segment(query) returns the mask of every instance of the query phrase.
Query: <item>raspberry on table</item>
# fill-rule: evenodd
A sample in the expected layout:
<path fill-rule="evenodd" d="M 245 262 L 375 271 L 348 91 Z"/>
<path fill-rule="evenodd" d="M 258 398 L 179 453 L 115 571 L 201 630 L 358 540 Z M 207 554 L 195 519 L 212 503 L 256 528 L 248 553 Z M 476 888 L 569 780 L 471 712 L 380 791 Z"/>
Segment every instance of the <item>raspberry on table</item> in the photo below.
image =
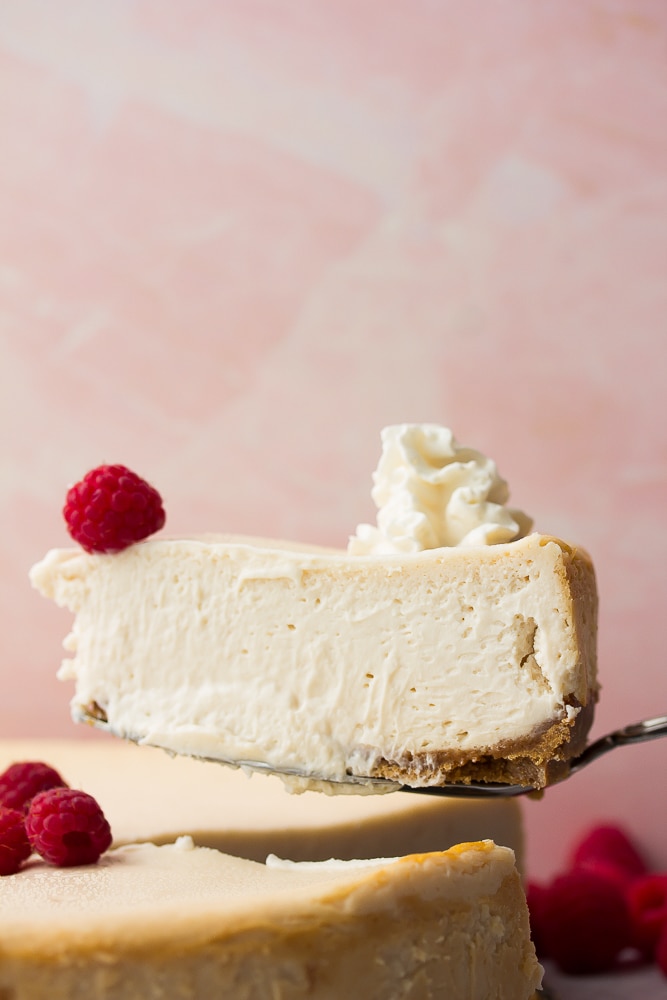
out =
<path fill-rule="evenodd" d="M 25 818 L 22 812 L 16 809 L 0 806 L 0 877 L 17 873 L 22 864 L 30 855 L 32 851 L 25 828 Z"/>
<path fill-rule="evenodd" d="M 595 872 L 580 868 L 562 874 L 552 882 L 542 903 L 541 921 L 546 951 L 564 972 L 575 975 L 601 972 L 611 968 L 621 951 L 632 944 L 631 924 L 624 895 L 617 885 Z"/>
<path fill-rule="evenodd" d="M 13 763 L 0 775 L 0 806 L 18 810 L 23 813 L 27 812 L 31 799 L 39 792 L 51 788 L 67 785 L 60 775 L 52 766 L 40 761 L 24 761 Z"/>
<path fill-rule="evenodd" d="M 531 937 L 533 941 L 538 958 L 548 957 L 548 944 L 545 932 L 545 924 L 544 917 L 548 896 L 548 886 L 529 880 L 526 887 L 526 894 L 530 920 Z"/>
<path fill-rule="evenodd" d="M 63 512 L 71 537 L 89 552 L 109 552 L 120 551 L 158 531 L 163 527 L 166 517 L 160 494 L 144 480 L 125 466 L 117 465 L 102 465 L 88 472 L 83 479 L 68 490 Z"/>
<path fill-rule="evenodd" d="M 570 868 L 587 868 L 628 883 L 647 872 L 646 862 L 629 836 L 622 828 L 613 824 L 594 826 L 575 846 L 571 855 Z"/>
<path fill-rule="evenodd" d="M 32 849 L 38 853 L 47 861 L 59 867 L 92 864 L 110 847 L 112 837 L 109 825 L 97 801 L 90 794 L 68 788 L 55 788 L 40 793 L 33 799 L 25 821 L 27 835 Z"/>
<path fill-rule="evenodd" d="M 655 960 L 662 973 L 667 977 L 667 925 L 665 925 L 657 944 L 655 954 Z"/>
<path fill-rule="evenodd" d="M 661 936 L 667 932 L 667 874 L 648 874 L 635 880 L 628 889 L 626 895 L 633 932 L 633 943 L 647 959 L 652 959 Z"/>

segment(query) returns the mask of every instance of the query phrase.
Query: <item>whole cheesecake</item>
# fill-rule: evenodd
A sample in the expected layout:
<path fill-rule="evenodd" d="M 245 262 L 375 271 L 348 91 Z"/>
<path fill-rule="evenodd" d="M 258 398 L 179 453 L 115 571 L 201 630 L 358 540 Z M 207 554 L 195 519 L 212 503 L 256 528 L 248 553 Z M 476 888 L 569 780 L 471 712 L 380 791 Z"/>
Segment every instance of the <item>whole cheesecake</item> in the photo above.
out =
<path fill-rule="evenodd" d="M 598 691 L 596 672 L 597 596 L 592 562 L 583 550 L 546 534 L 530 533 L 530 518 L 506 507 L 507 487 L 490 460 L 473 450 L 459 447 L 448 430 L 432 425 L 399 425 L 385 429 L 373 495 L 379 509 L 376 526 L 360 525 L 345 551 L 233 535 L 148 539 L 114 554 L 54 549 L 31 571 L 33 585 L 77 616 L 65 647 L 75 655 L 64 662 L 59 677 L 74 681 L 73 716 L 125 738 L 183 754 L 282 773 L 294 782 L 381 788 L 391 782 L 416 787 L 473 781 L 503 782 L 539 788 L 567 774 L 568 761 L 584 747 Z"/>
<path fill-rule="evenodd" d="M 0 879 L 0 996 L 15 1000 L 228 1000 L 288 1000 L 363 997 L 369 1000 L 420 1000 L 449 996 L 453 1000 L 529 1000 L 542 978 L 530 938 L 527 905 L 511 851 L 487 841 L 460 845 L 445 852 L 378 861 L 296 864 L 271 859 L 264 865 L 195 846 L 188 837 L 170 846 L 136 845 L 110 850 L 96 866 L 55 870 L 35 860 L 15 875 Z"/>

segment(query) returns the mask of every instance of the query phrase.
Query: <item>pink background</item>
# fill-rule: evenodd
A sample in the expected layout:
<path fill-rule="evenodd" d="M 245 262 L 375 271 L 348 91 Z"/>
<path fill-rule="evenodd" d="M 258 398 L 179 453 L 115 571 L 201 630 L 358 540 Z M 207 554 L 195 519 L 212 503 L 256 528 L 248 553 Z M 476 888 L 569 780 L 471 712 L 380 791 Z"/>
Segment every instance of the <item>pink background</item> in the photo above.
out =
<path fill-rule="evenodd" d="M 343 545 L 358 522 L 374 517 L 369 491 L 383 424 L 428 419 L 452 426 L 459 440 L 493 455 L 512 489 L 512 502 L 534 515 L 538 528 L 584 544 L 595 558 L 601 596 L 601 675 L 604 687 L 594 733 L 667 710 L 666 615 L 667 175 L 667 7 L 662 0 L 513 0 L 502 4 L 445 0 L 189 0 L 5 0 L 0 7 L 0 508 L 1 735 L 89 735 L 69 722 L 70 688 L 54 678 L 70 618 L 30 590 L 27 570 L 50 546 L 68 544 L 59 513 L 66 485 L 101 461 L 125 461 L 156 484 L 167 501 L 170 532 L 229 530 Z M 593 820 L 623 818 L 659 863 L 666 867 L 665 741 L 617 753 L 525 809 L 532 874 L 546 874 L 560 864 L 571 838 Z"/>

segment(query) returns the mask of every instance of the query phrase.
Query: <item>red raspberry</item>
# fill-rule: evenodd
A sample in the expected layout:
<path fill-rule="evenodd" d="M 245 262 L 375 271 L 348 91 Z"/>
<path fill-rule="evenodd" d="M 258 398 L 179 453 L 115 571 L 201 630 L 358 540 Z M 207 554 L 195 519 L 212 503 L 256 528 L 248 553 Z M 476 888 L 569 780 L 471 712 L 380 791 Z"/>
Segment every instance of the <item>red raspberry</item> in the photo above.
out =
<path fill-rule="evenodd" d="M 25 761 L 12 764 L 0 775 L 0 805 L 26 813 L 31 800 L 38 792 L 54 787 L 66 786 L 66 783 L 55 769 L 42 762 Z"/>
<path fill-rule="evenodd" d="M 650 874 L 635 880 L 627 890 L 626 897 L 633 929 L 633 942 L 646 958 L 652 959 L 663 930 L 667 930 L 667 874 Z"/>
<path fill-rule="evenodd" d="M 108 822 L 96 800 L 85 792 L 64 788 L 55 788 L 38 794 L 33 800 L 26 818 L 26 830 L 31 846 L 47 861 L 60 867 L 89 864 L 96 862 L 101 854 L 110 846 L 112 838 Z"/>
<path fill-rule="evenodd" d="M 664 925 L 660 938 L 659 938 L 655 953 L 655 960 L 658 966 L 664 975 L 667 976 L 667 925 Z"/>
<path fill-rule="evenodd" d="M 15 874 L 19 869 L 21 865 L 31 854 L 31 847 L 26 833 L 23 813 L 15 809 L 0 806 L 0 876 Z"/>
<path fill-rule="evenodd" d="M 543 958 L 548 957 L 548 949 L 545 931 L 545 920 L 544 916 L 548 894 L 548 890 L 546 886 L 533 882 L 527 882 L 526 893 L 530 919 L 531 935 L 538 957 Z"/>
<path fill-rule="evenodd" d="M 633 879 L 646 874 L 648 868 L 637 848 L 625 831 L 616 825 L 609 824 L 593 827 L 574 847 L 571 857 L 571 865 L 573 869 L 584 868 L 605 876 L 621 885 L 628 885 Z"/>
<path fill-rule="evenodd" d="M 543 931 L 548 955 L 568 974 L 583 974 L 600 972 L 610 968 L 621 951 L 631 944 L 631 925 L 625 900 L 621 891 L 613 882 L 591 871 L 577 869 L 566 873 L 556 878 L 548 889 L 543 911 Z"/>
<path fill-rule="evenodd" d="M 122 465 L 102 465 L 88 472 L 81 481 L 69 489 L 63 511 L 70 535 L 88 552 L 104 552 L 119 551 L 161 529 L 166 519 L 160 494 L 144 480 Z"/>

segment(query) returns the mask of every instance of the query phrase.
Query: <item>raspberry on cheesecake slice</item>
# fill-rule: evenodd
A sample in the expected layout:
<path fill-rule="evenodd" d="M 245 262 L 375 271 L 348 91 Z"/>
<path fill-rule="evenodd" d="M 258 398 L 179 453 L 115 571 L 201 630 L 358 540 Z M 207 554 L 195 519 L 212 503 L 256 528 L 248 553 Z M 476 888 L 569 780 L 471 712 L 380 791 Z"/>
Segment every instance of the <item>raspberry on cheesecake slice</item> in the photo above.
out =
<path fill-rule="evenodd" d="M 541 787 L 567 774 L 568 761 L 583 748 L 597 698 L 596 657 L 597 599 L 593 566 L 586 552 L 550 536 L 530 532 L 531 520 L 504 505 L 509 491 L 492 462 L 472 449 L 459 447 L 448 430 L 431 425 L 401 425 L 386 429 L 373 494 L 379 509 L 376 528 L 362 524 L 346 550 L 232 536 L 152 538 L 108 554 L 55 549 L 31 571 L 35 587 L 76 614 L 60 678 L 75 680 L 72 714 L 123 737 L 183 754 L 284 773 L 296 781 L 367 785 L 380 778 L 415 787 L 476 780 Z"/>

